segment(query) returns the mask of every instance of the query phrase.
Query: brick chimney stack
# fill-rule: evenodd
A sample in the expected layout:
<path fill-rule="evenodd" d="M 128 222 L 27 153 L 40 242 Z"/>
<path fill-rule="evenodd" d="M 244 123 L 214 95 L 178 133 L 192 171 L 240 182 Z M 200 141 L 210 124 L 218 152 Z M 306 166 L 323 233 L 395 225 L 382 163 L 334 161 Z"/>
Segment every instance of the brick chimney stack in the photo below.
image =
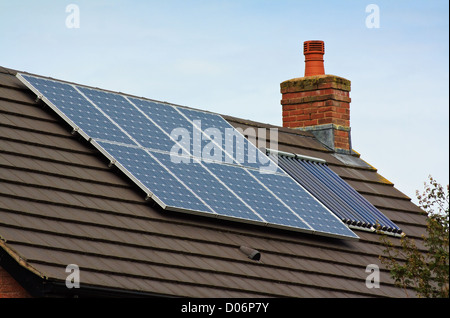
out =
<path fill-rule="evenodd" d="M 350 99 L 349 95 L 351 83 L 349 80 L 333 75 L 325 75 L 323 56 L 325 52 L 323 41 L 305 41 L 303 46 L 305 58 L 305 76 L 281 82 L 283 127 L 295 128 L 307 131 L 311 131 L 324 145 L 336 152 L 343 153 L 351 153 L 350 118 Z"/>

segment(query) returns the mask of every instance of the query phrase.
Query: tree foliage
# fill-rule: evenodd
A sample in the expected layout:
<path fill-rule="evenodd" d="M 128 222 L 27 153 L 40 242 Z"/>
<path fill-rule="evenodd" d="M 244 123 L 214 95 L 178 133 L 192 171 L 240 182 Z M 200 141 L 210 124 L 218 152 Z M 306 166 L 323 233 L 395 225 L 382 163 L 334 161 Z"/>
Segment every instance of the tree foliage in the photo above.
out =
<path fill-rule="evenodd" d="M 405 235 L 400 240 L 400 246 L 395 247 L 389 238 L 385 235 L 381 235 L 381 240 L 385 247 L 384 255 L 380 257 L 381 262 L 387 266 L 396 285 L 400 286 L 404 289 L 407 296 L 410 296 L 407 289 L 413 289 L 419 297 L 449 297 L 449 186 L 447 185 L 446 189 L 430 176 L 429 177 L 422 193 L 416 191 L 417 198 L 420 206 L 427 217 L 427 233 L 423 237 L 423 248 L 418 248 L 414 240 Z"/>

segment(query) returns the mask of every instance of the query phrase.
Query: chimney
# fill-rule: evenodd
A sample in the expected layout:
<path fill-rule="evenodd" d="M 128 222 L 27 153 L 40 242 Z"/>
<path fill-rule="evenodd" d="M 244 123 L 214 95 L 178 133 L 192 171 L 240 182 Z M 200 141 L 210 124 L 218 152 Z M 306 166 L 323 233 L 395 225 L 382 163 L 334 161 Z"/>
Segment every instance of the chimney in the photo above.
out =
<path fill-rule="evenodd" d="M 325 50 L 323 41 L 305 41 L 303 48 L 305 59 L 305 72 L 304 77 L 296 78 L 281 82 L 283 127 L 295 128 L 312 132 L 316 138 L 333 151 L 341 153 L 351 153 L 350 118 L 350 99 L 349 95 L 351 83 L 349 80 L 333 75 L 326 75 L 324 69 L 324 62 L 323 57 Z"/>

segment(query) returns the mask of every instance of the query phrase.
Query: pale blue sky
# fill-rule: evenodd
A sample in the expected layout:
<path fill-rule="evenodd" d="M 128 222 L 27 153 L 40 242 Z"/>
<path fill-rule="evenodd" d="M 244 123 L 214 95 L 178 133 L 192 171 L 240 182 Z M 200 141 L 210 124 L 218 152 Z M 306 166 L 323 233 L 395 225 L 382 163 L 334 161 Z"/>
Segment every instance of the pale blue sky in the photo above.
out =
<path fill-rule="evenodd" d="M 298 0 L 182 1 L 0 1 L 0 65 L 37 74 L 202 109 L 281 126 L 280 83 L 285 80 L 303 76 L 304 62 L 302 43 L 307 40 L 325 40 L 325 73 L 344 77 L 352 81 L 351 123 L 353 148 L 403 192 L 414 198 L 416 189 L 422 189 L 425 180 L 430 173 L 443 184 L 449 183 L 449 28 L 448 1 L 302 1 Z M 66 28 L 66 6 L 72 3 L 78 5 L 80 12 L 80 29 Z M 380 8 L 380 28 L 367 29 L 365 7 L 372 3 Z"/>

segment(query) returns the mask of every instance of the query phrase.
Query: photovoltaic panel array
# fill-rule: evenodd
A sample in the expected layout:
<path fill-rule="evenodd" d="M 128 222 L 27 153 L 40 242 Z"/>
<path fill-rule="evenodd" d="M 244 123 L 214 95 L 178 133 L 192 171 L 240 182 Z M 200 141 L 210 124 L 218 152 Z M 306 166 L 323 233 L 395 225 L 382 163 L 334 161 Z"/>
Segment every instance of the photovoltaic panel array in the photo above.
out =
<path fill-rule="evenodd" d="M 335 237 L 357 239 L 356 235 L 337 217 L 258 149 L 219 115 L 155 101 L 144 99 L 25 74 L 17 74 L 18 78 L 68 123 L 71 127 L 92 144 L 164 209 L 208 216 Z"/>
<path fill-rule="evenodd" d="M 396 234 L 401 234 L 402 230 L 361 195 L 338 175 L 328 167 L 326 163 L 313 160 L 304 159 L 298 156 L 293 155 L 282 155 L 278 154 L 278 162 L 281 167 L 299 183 L 333 212 L 345 223 L 357 227 L 375 230 L 379 225 L 379 229 Z M 277 156 L 277 154 L 270 154 L 270 156 Z"/>

